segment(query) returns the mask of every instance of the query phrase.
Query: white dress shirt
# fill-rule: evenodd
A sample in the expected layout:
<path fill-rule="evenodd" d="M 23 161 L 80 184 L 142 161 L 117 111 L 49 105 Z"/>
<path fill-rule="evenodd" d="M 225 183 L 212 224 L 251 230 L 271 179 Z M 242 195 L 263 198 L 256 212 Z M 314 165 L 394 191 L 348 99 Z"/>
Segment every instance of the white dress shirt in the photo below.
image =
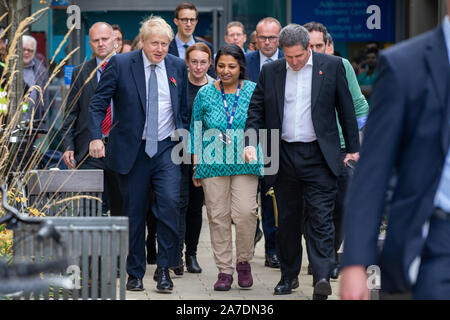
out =
<path fill-rule="evenodd" d="M 166 71 L 165 60 L 158 63 L 155 69 L 158 82 L 158 140 L 160 141 L 172 135 L 176 129 L 173 110 L 172 106 L 167 72 Z M 144 65 L 146 86 L 146 109 L 149 94 L 148 92 L 148 84 L 151 71 L 151 63 L 148 59 L 143 51 L 142 52 Z M 147 123 L 145 123 L 143 134 L 143 140 L 146 137 Z"/>
<path fill-rule="evenodd" d="M 311 115 L 311 100 L 312 74 L 313 62 L 311 53 L 306 65 L 298 71 L 295 71 L 286 63 L 287 72 L 286 73 L 285 96 L 284 101 L 284 112 L 282 122 L 282 131 L 281 138 L 288 142 L 311 142 L 317 140 L 316 134 L 314 128 Z"/>
<path fill-rule="evenodd" d="M 260 70 L 261 70 L 263 65 L 265 64 L 267 59 L 272 59 L 272 61 L 276 61 L 278 59 L 279 49 L 277 49 L 273 56 L 269 57 L 266 57 L 259 49 L 260 61 Z"/>

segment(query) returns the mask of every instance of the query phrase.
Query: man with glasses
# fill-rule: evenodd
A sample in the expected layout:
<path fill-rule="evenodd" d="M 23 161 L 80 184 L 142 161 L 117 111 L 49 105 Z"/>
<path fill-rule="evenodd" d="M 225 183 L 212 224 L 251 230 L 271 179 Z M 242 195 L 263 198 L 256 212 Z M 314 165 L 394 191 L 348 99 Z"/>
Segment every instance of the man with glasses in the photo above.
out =
<path fill-rule="evenodd" d="M 22 39 L 23 65 L 24 65 L 23 76 L 24 81 L 29 88 L 35 85 L 39 86 L 42 90 L 47 82 L 48 78 L 47 70 L 42 63 L 36 57 L 37 42 L 34 37 L 27 35 L 23 35 Z M 31 114 L 31 110 L 35 110 L 34 119 L 42 119 L 45 113 L 45 110 L 48 106 L 48 94 L 47 90 L 43 92 L 43 103 L 37 90 L 35 88 L 30 94 L 28 102 L 28 111 L 23 113 L 28 120 Z"/>
<path fill-rule="evenodd" d="M 267 17 L 259 21 L 256 27 L 256 39 L 259 49 L 250 53 L 246 53 L 246 62 L 249 77 L 251 81 L 258 82 L 259 73 L 263 65 L 284 57 L 282 50 L 278 48 L 278 36 L 281 30 L 281 25 L 277 19 L 271 17 Z M 266 184 L 264 180 L 260 178 L 260 184 L 262 215 L 262 225 L 265 242 L 265 266 L 273 268 L 280 268 L 280 263 L 276 251 L 276 232 L 275 217 L 272 197 L 266 194 L 272 186 Z M 259 220 L 255 236 L 255 245 L 261 238 L 261 232 L 259 228 Z"/>
<path fill-rule="evenodd" d="M 243 51 L 245 54 L 244 45 L 247 40 L 247 37 L 244 30 L 244 26 L 241 22 L 237 21 L 233 21 L 229 23 L 228 24 L 226 28 L 225 41 L 228 45 L 229 44 L 233 43 L 239 46 Z"/>

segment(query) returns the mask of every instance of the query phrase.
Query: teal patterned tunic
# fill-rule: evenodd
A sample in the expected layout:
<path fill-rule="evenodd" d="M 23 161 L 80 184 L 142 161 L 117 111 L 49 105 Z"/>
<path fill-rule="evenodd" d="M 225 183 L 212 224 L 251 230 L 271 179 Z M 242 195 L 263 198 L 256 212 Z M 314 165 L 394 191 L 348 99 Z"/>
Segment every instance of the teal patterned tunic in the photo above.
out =
<path fill-rule="evenodd" d="M 204 178 L 220 176 L 241 175 L 249 174 L 263 176 L 263 165 L 261 148 L 258 145 L 258 161 L 250 164 L 246 163 L 243 157 L 244 145 L 244 130 L 250 100 L 256 85 L 254 82 L 245 80 L 240 92 L 239 97 L 232 125 L 231 130 L 227 130 L 227 117 L 225 108 L 222 97 L 221 92 L 215 88 L 214 83 L 206 85 L 200 89 L 194 101 L 192 116 L 190 127 L 191 139 L 191 153 L 198 155 L 195 177 L 200 179 Z M 226 94 L 226 98 L 230 114 L 231 114 L 235 98 L 235 94 Z M 232 142 L 228 144 L 223 143 L 218 137 L 221 132 L 225 132 L 231 138 Z"/>

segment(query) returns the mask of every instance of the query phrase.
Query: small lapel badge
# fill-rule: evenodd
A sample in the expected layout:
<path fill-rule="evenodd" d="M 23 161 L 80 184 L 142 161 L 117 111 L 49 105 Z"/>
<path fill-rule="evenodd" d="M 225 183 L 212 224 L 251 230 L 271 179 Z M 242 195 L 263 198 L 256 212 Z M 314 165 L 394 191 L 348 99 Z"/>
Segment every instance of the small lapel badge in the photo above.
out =
<path fill-rule="evenodd" d="M 319 72 L 319 75 L 322 75 L 323 73 L 321 69 Z"/>
<path fill-rule="evenodd" d="M 172 78 L 171 76 L 170 80 L 173 86 L 176 87 L 176 81 L 173 76 Z"/>

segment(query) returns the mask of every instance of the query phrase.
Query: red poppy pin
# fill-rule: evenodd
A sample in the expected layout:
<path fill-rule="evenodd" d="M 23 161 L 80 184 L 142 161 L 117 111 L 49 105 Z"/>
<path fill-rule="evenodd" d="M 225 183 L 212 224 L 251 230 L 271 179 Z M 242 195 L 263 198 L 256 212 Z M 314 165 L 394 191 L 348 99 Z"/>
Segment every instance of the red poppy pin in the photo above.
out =
<path fill-rule="evenodd" d="M 321 69 L 319 72 L 319 75 L 322 75 L 323 73 Z"/>
<path fill-rule="evenodd" d="M 171 77 L 170 80 L 173 86 L 176 87 L 176 81 L 174 77 Z"/>

